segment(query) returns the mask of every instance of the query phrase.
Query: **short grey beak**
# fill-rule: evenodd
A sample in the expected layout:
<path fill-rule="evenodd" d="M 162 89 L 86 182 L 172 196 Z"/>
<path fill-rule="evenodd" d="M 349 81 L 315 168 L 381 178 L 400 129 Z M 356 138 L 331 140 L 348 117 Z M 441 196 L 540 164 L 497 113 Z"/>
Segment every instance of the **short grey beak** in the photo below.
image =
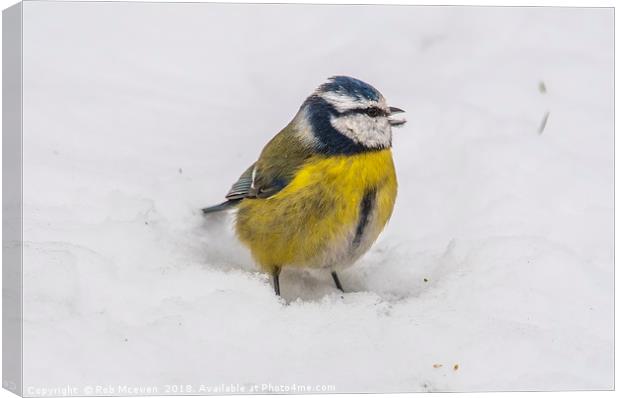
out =
<path fill-rule="evenodd" d="M 394 127 L 402 126 L 406 123 L 406 119 L 398 119 L 393 117 L 394 114 L 401 113 L 405 112 L 405 111 L 399 108 L 395 107 L 389 107 L 390 111 L 390 115 L 388 117 L 389 124 Z"/>

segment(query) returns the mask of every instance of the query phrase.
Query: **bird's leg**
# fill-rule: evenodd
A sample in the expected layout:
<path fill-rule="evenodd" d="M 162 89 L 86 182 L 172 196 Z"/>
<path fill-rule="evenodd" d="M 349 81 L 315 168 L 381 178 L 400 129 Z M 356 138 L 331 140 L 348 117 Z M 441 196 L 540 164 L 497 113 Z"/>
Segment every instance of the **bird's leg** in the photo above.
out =
<path fill-rule="evenodd" d="M 336 286 L 340 291 L 344 292 L 344 291 L 341 284 L 338 276 L 336 272 L 334 271 L 332 271 L 331 274 L 332 277 Z"/>
<path fill-rule="evenodd" d="M 279 266 L 275 266 L 272 274 L 273 278 L 273 281 L 275 293 L 278 296 L 280 296 L 280 292 L 279 277 L 281 269 Z"/>

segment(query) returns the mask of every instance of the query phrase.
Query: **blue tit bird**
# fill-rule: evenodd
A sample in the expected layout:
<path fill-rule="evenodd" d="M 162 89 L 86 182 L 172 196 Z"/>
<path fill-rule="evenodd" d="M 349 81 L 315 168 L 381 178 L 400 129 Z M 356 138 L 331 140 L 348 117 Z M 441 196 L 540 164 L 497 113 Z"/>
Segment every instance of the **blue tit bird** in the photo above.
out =
<path fill-rule="evenodd" d="M 394 116 L 404 110 L 389 106 L 381 93 L 369 84 L 351 77 L 335 76 L 317 88 L 303 103 L 291 122 L 266 144 L 256 162 L 249 167 L 232 186 L 223 203 L 202 209 L 204 214 L 236 208 L 235 230 L 238 237 L 249 249 L 262 270 L 272 275 L 275 294 L 280 295 L 279 275 L 283 267 L 309 267 L 329 271 L 337 288 L 343 291 L 337 272 L 351 265 L 369 249 L 381 232 L 391 216 L 397 193 L 397 180 L 391 152 L 392 142 L 392 127 L 404 125 L 405 121 Z"/>

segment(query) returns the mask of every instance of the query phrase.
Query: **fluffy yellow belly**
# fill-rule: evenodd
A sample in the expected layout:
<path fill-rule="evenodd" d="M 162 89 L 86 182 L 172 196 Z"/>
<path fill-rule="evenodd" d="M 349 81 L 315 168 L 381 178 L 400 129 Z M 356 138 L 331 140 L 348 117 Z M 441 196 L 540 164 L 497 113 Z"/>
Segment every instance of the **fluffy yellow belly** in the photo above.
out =
<path fill-rule="evenodd" d="M 241 241 L 249 247 L 255 259 L 265 271 L 271 272 L 277 266 L 322 267 L 337 268 L 349 266 L 362 255 L 373 243 L 391 216 L 398 186 L 390 149 L 380 151 L 344 156 L 317 156 L 311 159 L 282 191 L 266 199 L 245 199 L 239 205 L 236 220 L 236 232 Z"/>

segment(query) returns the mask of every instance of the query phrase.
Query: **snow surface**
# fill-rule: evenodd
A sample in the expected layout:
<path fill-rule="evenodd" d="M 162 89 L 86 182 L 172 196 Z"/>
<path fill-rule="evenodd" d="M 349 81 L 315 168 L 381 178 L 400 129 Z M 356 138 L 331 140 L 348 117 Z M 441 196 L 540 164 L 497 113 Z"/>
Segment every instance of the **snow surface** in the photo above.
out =
<path fill-rule="evenodd" d="M 31 387 L 103 385 L 156 385 L 163 394 L 164 384 L 332 384 L 338 392 L 606 389 L 613 388 L 613 11 L 609 9 L 315 6 L 27 2 L 24 17 L 24 374 L 27 395 L 37 394 Z M 231 215 L 202 218 L 199 208 L 219 202 L 233 181 L 254 161 L 265 142 L 291 119 L 305 97 L 328 76 L 349 74 L 375 85 L 393 105 L 407 110 L 408 124 L 395 132 L 394 154 L 400 185 L 394 216 L 372 251 L 340 277 L 348 292 L 340 295 L 325 273 L 284 271 L 282 278 L 283 300 L 275 298 L 268 277 L 257 271 L 247 250 L 234 239 Z M 546 111 L 550 114 L 542 134 L 538 133 Z"/>

